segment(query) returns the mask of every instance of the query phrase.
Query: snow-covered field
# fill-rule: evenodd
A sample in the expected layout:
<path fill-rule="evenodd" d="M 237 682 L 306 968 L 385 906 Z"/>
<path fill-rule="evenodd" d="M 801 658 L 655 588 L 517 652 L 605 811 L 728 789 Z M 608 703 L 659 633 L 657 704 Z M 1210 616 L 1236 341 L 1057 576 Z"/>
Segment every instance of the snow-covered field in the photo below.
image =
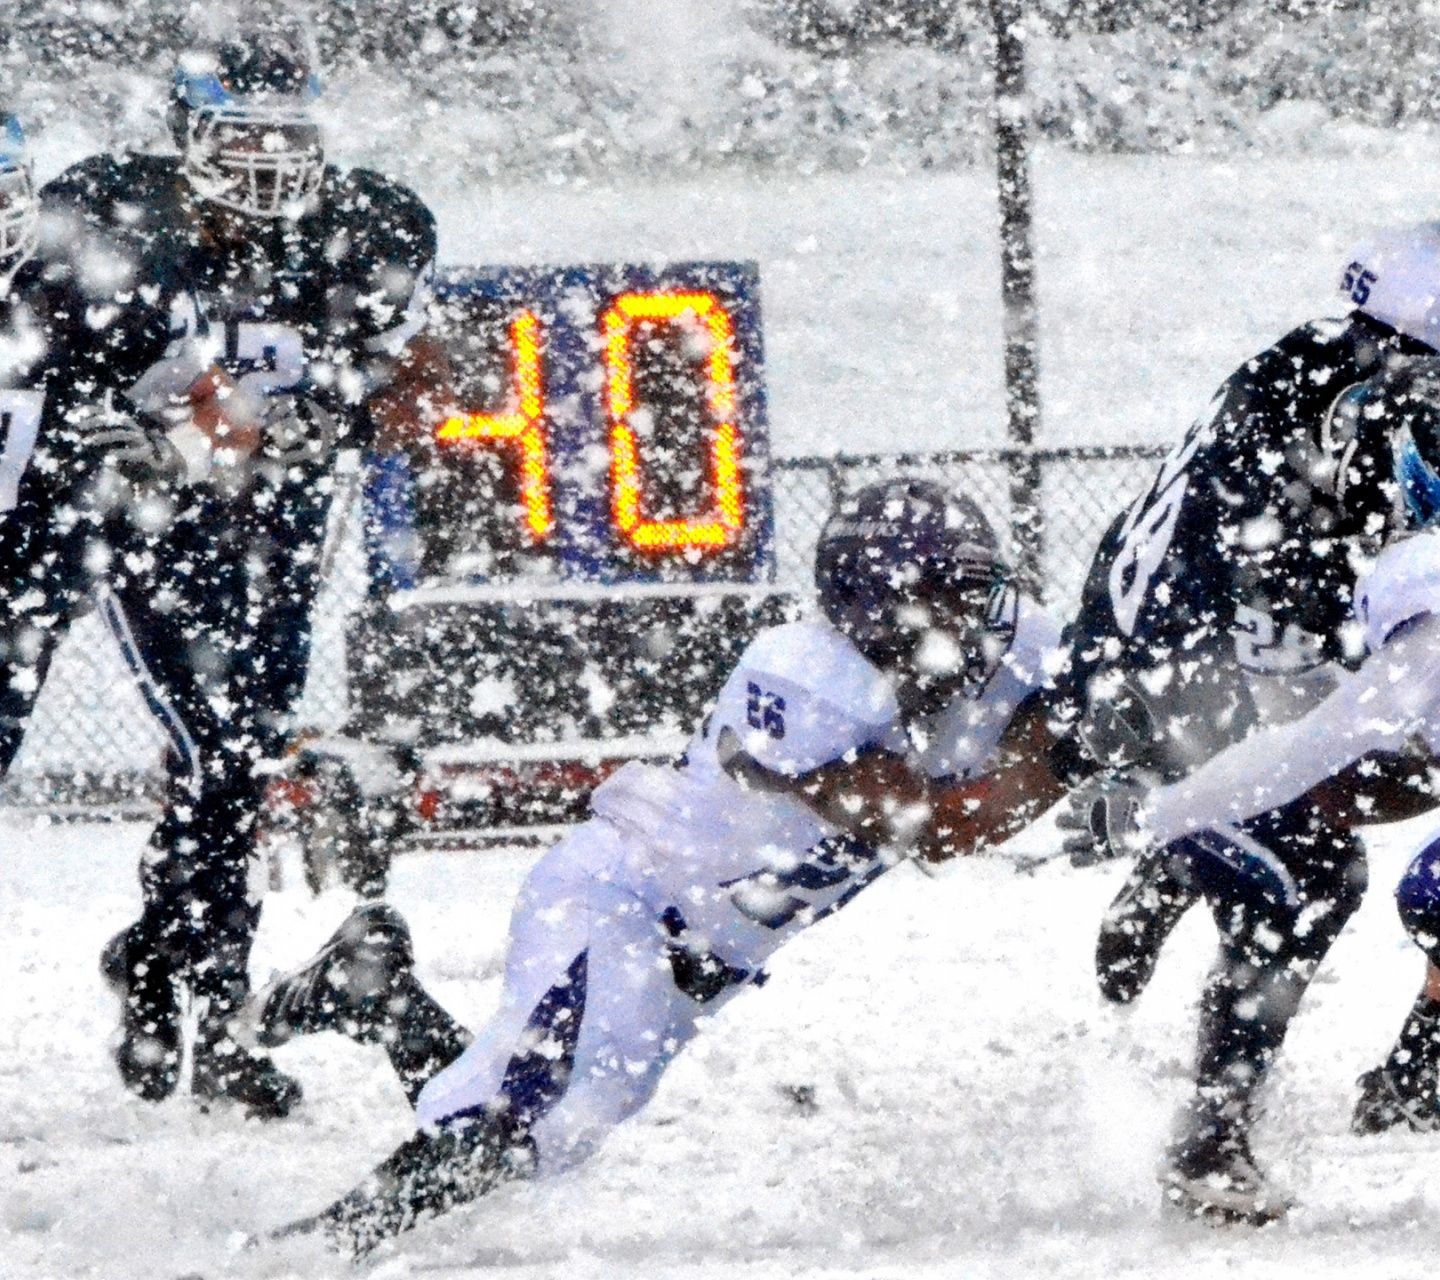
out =
<path fill-rule="evenodd" d="M 1428 1275 L 1440 1236 L 1440 1142 L 1412 1137 L 1355 1140 L 1345 1131 L 1354 1077 L 1386 1049 L 1420 974 L 1387 896 L 1415 830 L 1384 838 L 1374 855 L 1375 892 L 1333 952 L 1294 1030 L 1257 1150 L 1301 1202 L 1287 1223 L 1261 1231 L 1208 1229 L 1163 1216 L 1152 1174 L 1188 1069 L 1194 1004 L 1213 936 L 1203 911 L 1186 920 L 1140 1006 L 1127 1013 L 1104 1007 L 1089 978 L 1094 925 L 1120 871 L 1051 866 L 1027 877 L 998 856 L 954 865 L 932 880 L 904 866 L 777 957 L 771 983 L 733 1003 L 675 1064 L 651 1107 L 619 1132 L 593 1163 L 553 1182 L 513 1187 L 388 1246 L 367 1266 L 374 1276 L 792 1278 L 888 1280 L 970 1277 L 1403 1277 Z M 0 1271 L 16 1280 L 82 1275 L 111 1280 L 345 1275 L 350 1268 L 306 1242 L 245 1251 L 240 1242 L 344 1191 L 406 1134 L 409 1111 L 380 1054 L 329 1036 L 300 1042 L 278 1055 L 308 1088 L 303 1108 L 281 1124 L 246 1122 L 233 1112 L 202 1114 L 185 1098 L 152 1108 L 121 1091 L 106 1054 L 116 1014 L 94 968 L 97 946 L 134 911 L 133 864 L 145 832 L 138 826 L 37 826 L 11 819 L 0 827 L 0 965 L 8 976 L 0 1026 Z M 411 854 L 399 864 L 394 899 L 414 924 L 423 976 L 458 1015 L 473 1023 L 496 996 L 507 904 L 532 853 Z M 293 883 L 271 900 L 256 962 L 260 973 L 300 958 L 348 909 L 338 898 L 312 901 Z M 1038 831 L 1018 843 L 1033 852 L 1048 846 Z"/>
<path fill-rule="evenodd" d="M 371 1263 L 372 1275 L 493 1274 L 520 1277 L 854 1277 L 869 1280 L 1007 1276 L 1418 1276 L 1429 1273 L 1440 1237 L 1440 1142 L 1408 1137 L 1361 1141 L 1346 1133 L 1353 1078 L 1386 1049 L 1420 977 L 1419 959 L 1402 938 L 1388 895 L 1418 830 L 1377 840 L 1371 898 L 1333 952 L 1291 1037 L 1258 1153 L 1301 1200 L 1288 1223 L 1260 1232 L 1210 1230 L 1162 1218 L 1152 1172 L 1188 1067 L 1194 1004 L 1211 942 L 1201 914 L 1188 920 L 1140 1007 L 1127 1015 L 1102 1007 L 1089 975 L 1093 930 L 1119 871 L 1050 867 L 1023 877 L 998 858 L 966 862 L 931 880 L 903 867 L 778 958 L 772 983 L 728 1008 L 673 1069 L 655 1103 L 586 1167 L 552 1183 L 515 1187 L 406 1239 Z M 47 825 L 0 819 L 0 1273 L 20 1280 L 81 1275 L 106 1279 L 347 1274 L 301 1244 L 247 1252 L 239 1242 L 344 1190 L 408 1131 L 406 1104 L 377 1055 L 328 1038 L 284 1049 L 281 1061 L 305 1081 L 308 1101 L 292 1119 L 267 1127 L 177 1101 L 150 1108 L 123 1093 L 107 1059 L 116 1014 L 95 970 L 99 945 L 135 912 L 134 866 L 145 832 L 131 825 Z M 984 177 L 852 175 L 758 182 L 741 174 L 628 187 L 474 185 L 432 163 L 406 175 L 436 206 L 448 262 L 748 257 L 762 267 L 773 429 L 780 453 L 964 446 L 1002 438 L 994 217 Z M 1177 434 L 1236 362 L 1300 320 L 1327 310 L 1347 245 L 1373 226 L 1420 219 L 1440 207 L 1440 168 L 1427 141 L 1359 136 L 1329 154 L 1267 159 L 1097 158 L 1042 151 L 1037 164 L 1047 443 L 1160 439 Z M 465 1021 L 479 1020 L 494 997 L 509 901 L 531 853 L 412 854 L 398 866 L 395 900 L 413 921 L 424 976 Z M 348 908 L 344 901 L 306 901 L 293 870 L 267 910 L 257 975 L 306 955 Z M 43 177 L 69 158 L 58 145 L 41 159 Z M 1040 852 L 1051 840 L 1038 829 L 1019 843 Z"/>

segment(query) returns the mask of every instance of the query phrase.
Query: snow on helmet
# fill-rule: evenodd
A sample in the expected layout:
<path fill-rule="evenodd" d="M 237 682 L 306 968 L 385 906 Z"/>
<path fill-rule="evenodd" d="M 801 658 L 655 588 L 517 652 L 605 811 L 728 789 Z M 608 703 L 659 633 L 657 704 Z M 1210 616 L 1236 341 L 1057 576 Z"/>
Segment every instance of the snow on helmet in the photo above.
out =
<path fill-rule="evenodd" d="M 35 251 L 39 218 L 39 204 L 34 185 L 33 174 L 23 128 L 15 115 L 0 111 L 0 283 L 7 283 Z"/>
<path fill-rule="evenodd" d="M 274 24 L 232 34 L 210 51 L 183 54 L 175 71 L 169 124 L 182 155 L 184 175 L 203 200 L 251 217 L 268 218 L 299 215 L 318 191 L 323 177 L 324 155 L 319 127 L 312 114 L 319 87 L 307 41 L 298 27 Z"/>
<path fill-rule="evenodd" d="M 1015 594 L 1000 556 L 997 536 L 974 502 L 933 482 L 915 478 L 896 478 L 867 486 L 841 502 L 822 529 L 816 550 L 815 577 L 822 612 L 870 662 L 895 677 L 902 708 L 912 714 L 937 710 L 958 691 L 989 676 L 1013 629 Z"/>
<path fill-rule="evenodd" d="M 1440 357 L 1426 357 L 1407 361 L 1399 373 L 1391 375 L 1384 390 L 1384 416 L 1389 422 L 1393 476 L 1403 503 L 1407 523 L 1413 528 L 1425 528 L 1440 522 Z"/>

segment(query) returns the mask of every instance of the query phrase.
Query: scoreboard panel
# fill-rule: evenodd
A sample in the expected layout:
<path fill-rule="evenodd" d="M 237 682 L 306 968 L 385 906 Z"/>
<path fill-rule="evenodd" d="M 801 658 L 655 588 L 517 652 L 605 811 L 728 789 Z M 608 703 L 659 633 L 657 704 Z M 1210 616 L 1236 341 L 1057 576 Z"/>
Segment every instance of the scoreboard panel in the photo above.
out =
<path fill-rule="evenodd" d="M 411 453 L 401 473 L 390 465 L 371 478 L 368 520 L 378 573 L 396 588 L 372 603 L 351 661 L 352 696 L 359 693 L 361 730 L 379 737 L 409 736 L 427 762 L 427 810 L 449 823 L 510 825 L 577 817 L 593 784 L 624 758 L 673 756 L 696 725 L 757 630 L 792 616 L 794 602 L 777 592 L 757 268 L 753 264 L 720 262 L 652 268 L 626 265 L 452 270 L 438 282 L 428 330 L 449 356 L 456 407 Z"/>
<path fill-rule="evenodd" d="M 654 269 L 635 266 L 454 270 L 439 281 L 429 327 L 452 359 L 459 410 L 437 427 L 430 457 L 417 465 L 411 506 L 416 535 L 403 581 L 436 585 L 567 582 L 762 583 L 774 580 L 774 555 L 757 274 L 753 264 L 705 263 Z"/>

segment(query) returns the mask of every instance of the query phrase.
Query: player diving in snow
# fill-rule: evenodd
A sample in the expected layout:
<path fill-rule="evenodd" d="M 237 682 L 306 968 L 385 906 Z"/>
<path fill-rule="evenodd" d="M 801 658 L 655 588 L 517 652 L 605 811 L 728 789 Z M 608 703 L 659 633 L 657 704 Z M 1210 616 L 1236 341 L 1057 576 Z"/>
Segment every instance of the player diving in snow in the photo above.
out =
<path fill-rule="evenodd" d="M 1061 794 L 1047 764 L 1051 739 L 1040 694 L 1059 634 L 1051 620 L 1008 581 L 993 532 L 973 504 L 925 481 L 898 479 L 871 486 L 844 502 L 821 532 L 815 572 L 824 617 L 764 631 L 748 648 L 676 768 L 629 764 L 594 792 L 591 819 L 547 853 L 530 872 L 515 907 L 500 1009 L 472 1041 L 423 990 L 413 974 L 408 930 L 396 912 L 382 903 L 360 907 L 308 965 L 258 998 L 257 1036 L 265 1045 L 332 1028 L 362 1042 L 381 1042 L 416 1108 L 418 1130 L 358 1188 L 304 1224 L 361 1253 L 422 1218 L 476 1198 L 507 1178 L 553 1173 L 588 1157 L 609 1131 L 650 1099 L 666 1066 L 695 1033 L 697 1020 L 764 978 L 764 962 L 783 942 L 846 904 L 875 878 L 911 854 L 944 859 L 1016 832 Z"/>
<path fill-rule="evenodd" d="M 1357 572 L 1378 549 L 1391 515 L 1391 438 L 1397 424 L 1393 394 L 1419 360 L 1440 348 L 1432 231 L 1384 237 L 1351 259 L 1342 287 L 1350 314 L 1304 325 L 1240 367 L 1220 389 L 1213 409 L 1166 460 L 1148 493 L 1115 523 L 1098 550 L 1074 627 L 1070 669 L 1059 681 L 1076 719 L 1074 781 L 1088 768 L 1143 771 L 1172 782 L 1256 729 L 1291 720 L 1322 700 L 1361 656 L 1349 607 Z M 1400 753 L 1367 764 L 1367 775 L 1338 792 L 1299 796 L 1257 814 L 1222 839 L 1209 832 L 1139 860 L 1105 916 L 1095 954 L 1101 990 L 1116 1003 L 1133 1001 L 1148 981 L 1165 938 L 1188 907 L 1205 897 L 1220 935 L 1220 952 L 1201 1001 L 1195 1087 L 1170 1148 L 1163 1177 L 1168 1200 L 1201 1215 L 1264 1220 L 1285 1210 L 1258 1173 L 1247 1143 L 1258 1095 L 1311 977 L 1363 896 L 1367 868 L 1355 824 L 1408 816 L 1434 804 L 1420 762 Z M 1067 843 L 1080 862 L 1108 852 L 1089 828 L 1093 805 L 1087 791 L 1070 822 L 1077 830 Z M 1368 812 L 1357 811 L 1350 793 L 1363 781 Z"/>
<path fill-rule="evenodd" d="M 313 109 L 317 90 L 306 32 L 288 16 L 254 5 L 178 61 L 170 115 L 176 155 L 92 156 L 47 186 L 45 197 L 83 225 L 123 239 L 139 256 L 165 262 L 193 287 L 208 332 L 202 360 L 173 367 L 170 386 L 153 387 L 163 409 L 180 419 L 174 434 L 195 483 L 172 520 L 143 546 L 129 589 L 116 591 L 115 624 L 161 706 L 173 743 L 170 793 L 142 867 L 143 915 L 106 948 L 104 970 L 125 997 L 118 1065 L 128 1087 L 149 1100 L 165 1099 L 179 1084 L 186 996 L 199 1014 L 190 1083 L 197 1096 L 235 1100 L 257 1115 L 285 1115 L 300 1088 L 265 1056 L 243 1050 L 229 1034 L 229 1020 L 248 994 L 247 960 L 260 909 L 252 878 L 267 762 L 283 755 L 287 719 L 303 687 L 309 654 L 309 619 L 338 450 L 367 446 L 382 404 L 403 386 L 406 343 L 421 327 L 435 245 L 433 218 L 413 192 L 373 172 L 327 165 Z"/>

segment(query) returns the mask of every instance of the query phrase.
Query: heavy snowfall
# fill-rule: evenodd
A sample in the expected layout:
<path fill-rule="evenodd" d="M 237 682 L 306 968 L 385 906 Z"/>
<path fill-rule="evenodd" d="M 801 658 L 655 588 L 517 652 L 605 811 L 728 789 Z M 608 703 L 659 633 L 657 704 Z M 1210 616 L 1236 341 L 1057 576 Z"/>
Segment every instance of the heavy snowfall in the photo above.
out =
<path fill-rule="evenodd" d="M 1091 977 L 1095 927 L 1125 868 L 1071 869 L 1045 821 L 995 853 L 929 874 L 904 866 L 777 957 L 771 983 L 727 1007 L 670 1070 L 654 1102 L 585 1166 L 556 1180 L 510 1187 L 381 1248 L 360 1270 L 375 1276 L 791 1278 L 1349 1276 L 1428 1275 L 1440 1240 L 1440 1140 L 1420 1135 L 1350 1136 L 1354 1078 L 1384 1054 L 1423 974 L 1389 897 L 1407 857 L 1433 828 L 1425 819 L 1371 835 L 1371 894 L 1325 962 L 1287 1041 L 1256 1141 L 1260 1158 L 1298 1202 L 1283 1224 L 1216 1229 L 1163 1214 L 1154 1172 L 1190 1067 L 1196 1000 L 1214 939 L 1204 911 L 1187 917 L 1135 1009 L 1106 1007 Z M 323 107 L 331 156 L 386 169 L 413 185 L 435 210 L 446 264 L 517 264 L 744 259 L 760 264 L 771 436 L 779 455 L 962 448 L 1003 442 L 998 231 L 971 45 L 877 44 L 823 54 L 757 34 L 738 7 L 614 2 L 601 61 L 576 80 L 562 59 L 504 53 L 444 65 L 479 77 L 474 101 L 439 73 L 394 75 L 354 50 Z M 1221 73 L 1164 24 L 1037 43 L 1053 127 L 1038 133 L 1033 158 L 1045 444 L 1165 442 L 1178 436 L 1234 365 L 1300 321 L 1342 309 L 1334 290 L 1349 247 L 1373 229 L 1427 220 L 1440 205 L 1440 143 L 1424 110 L 1387 107 L 1305 64 L 1310 21 L 1349 32 L 1356 81 L 1400 30 L 1419 59 L 1434 6 L 1297 5 L 1293 26 L 1264 28 L 1294 59 L 1305 93 L 1224 96 Z M 96 968 L 102 942 L 136 914 L 143 821 L 84 822 L 18 809 L 0 815 L 0 1272 L 21 1280 L 354 1275 L 312 1240 L 256 1244 L 268 1230 L 341 1194 L 409 1132 L 412 1115 L 381 1056 L 333 1036 L 306 1038 L 276 1054 L 307 1088 L 302 1108 L 268 1125 L 179 1098 L 151 1107 L 123 1091 L 109 1057 L 117 1009 Z M 510 902 L 536 849 L 409 851 L 396 862 L 392 898 L 413 924 L 421 976 L 464 1023 L 478 1025 L 496 998 Z M 93 150 L 153 138 L 165 72 L 80 58 L 103 88 L 88 105 L 57 54 L 25 82 L 18 42 L 6 49 L 6 82 L 41 119 L 35 138 L 41 180 Z M 309 895 L 293 849 L 278 844 L 253 970 L 258 981 L 305 958 L 350 909 L 343 894 Z M 807 129 L 811 106 L 869 108 L 911 92 L 929 104 L 930 122 Z M 1130 94 L 1115 92 L 1128 58 L 1157 72 Z M 1234 13 L 1209 34 L 1238 60 Z M 733 107 L 782 96 L 772 115 Z M 723 72 L 726 92 L 695 89 Z"/>

